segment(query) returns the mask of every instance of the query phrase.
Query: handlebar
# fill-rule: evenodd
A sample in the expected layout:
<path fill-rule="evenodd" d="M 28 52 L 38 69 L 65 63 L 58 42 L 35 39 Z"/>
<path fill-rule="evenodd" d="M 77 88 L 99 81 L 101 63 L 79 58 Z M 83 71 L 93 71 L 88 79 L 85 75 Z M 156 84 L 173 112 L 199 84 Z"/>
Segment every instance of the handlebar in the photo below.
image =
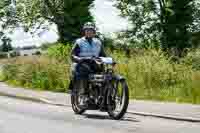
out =
<path fill-rule="evenodd" d="M 103 63 L 107 64 L 116 65 L 117 63 L 116 62 L 112 60 L 113 59 L 108 57 L 108 59 L 104 59 L 103 57 L 82 57 L 82 60 L 88 62 L 86 61 L 90 62 L 94 61 L 98 64 L 103 64 Z M 109 63 L 106 63 L 107 62 Z"/>

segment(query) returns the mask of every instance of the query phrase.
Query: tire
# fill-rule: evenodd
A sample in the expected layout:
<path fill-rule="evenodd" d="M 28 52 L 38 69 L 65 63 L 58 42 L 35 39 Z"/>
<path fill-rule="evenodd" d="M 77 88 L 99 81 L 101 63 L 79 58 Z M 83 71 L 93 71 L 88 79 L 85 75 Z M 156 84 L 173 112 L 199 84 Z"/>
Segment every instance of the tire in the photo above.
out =
<path fill-rule="evenodd" d="M 72 108 L 74 112 L 74 113 L 80 115 L 82 114 L 87 110 L 79 108 L 78 103 L 78 97 L 77 92 L 72 92 L 71 96 L 71 100 Z"/>
<path fill-rule="evenodd" d="M 112 96 L 115 89 L 113 88 L 109 89 L 107 94 L 107 98 L 108 112 L 109 116 L 114 119 L 117 120 L 121 119 L 125 114 L 127 110 L 129 102 L 129 91 L 128 86 L 125 80 L 122 80 L 114 82 L 117 84 L 117 87 L 115 88 L 119 89 L 117 88 L 120 83 L 122 86 L 123 93 L 123 97 L 121 98 L 121 102 L 120 102 L 122 106 L 121 105 L 120 112 L 119 110 L 116 114 L 114 111 L 114 108 L 116 108 L 116 104 L 115 100 L 112 99 L 117 96 Z"/>

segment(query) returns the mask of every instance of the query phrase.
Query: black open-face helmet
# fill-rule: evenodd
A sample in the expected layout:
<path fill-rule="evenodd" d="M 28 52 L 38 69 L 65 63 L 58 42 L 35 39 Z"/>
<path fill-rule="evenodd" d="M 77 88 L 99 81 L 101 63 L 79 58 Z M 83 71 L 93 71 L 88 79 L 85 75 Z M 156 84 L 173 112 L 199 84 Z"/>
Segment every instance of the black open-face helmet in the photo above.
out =
<path fill-rule="evenodd" d="M 89 30 L 94 30 L 92 31 L 96 32 L 96 28 L 95 24 L 91 22 L 86 22 L 88 23 L 85 23 L 82 30 L 84 31 L 88 29 Z"/>

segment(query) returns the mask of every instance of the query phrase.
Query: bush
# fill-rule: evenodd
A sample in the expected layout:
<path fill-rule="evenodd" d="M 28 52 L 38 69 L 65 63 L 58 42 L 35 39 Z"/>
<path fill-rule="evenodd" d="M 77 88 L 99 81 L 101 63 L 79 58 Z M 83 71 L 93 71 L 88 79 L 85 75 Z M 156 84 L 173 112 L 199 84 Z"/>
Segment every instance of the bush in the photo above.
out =
<path fill-rule="evenodd" d="M 200 70 L 200 49 L 197 49 L 190 51 L 187 56 L 183 59 L 183 62 L 187 65 L 191 65 L 194 70 Z"/>
<path fill-rule="evenodd" d="M 36 51 L 36 52 L 31 55 L 41 55 L 41 52 L 40 51 Z"/>
<path fill-rule="evenodd" d="M 47 51 L 47 55 L 52 58 L 52 57 L 57 59 L 58 60 L 63 61 L 63 60 L 67 63 L 71 62 L 70 61 L 70 55 L 72 47 L 72 46 L 73 45 L 69 44 L 64 45 L 60 43 L 59 44 L 53 45 L 54 46 L 48 48 Z"/>
<path fill-rule="evenodd" d="M 10 57 L 14 57 L 19 56 L 18 52 L 15 51 L 10 53 Z"/>
<path fill-rule="evenodd" d="M 8 57 L 7 53 L 0 53 L 0 59 L 7 58 Z"/>

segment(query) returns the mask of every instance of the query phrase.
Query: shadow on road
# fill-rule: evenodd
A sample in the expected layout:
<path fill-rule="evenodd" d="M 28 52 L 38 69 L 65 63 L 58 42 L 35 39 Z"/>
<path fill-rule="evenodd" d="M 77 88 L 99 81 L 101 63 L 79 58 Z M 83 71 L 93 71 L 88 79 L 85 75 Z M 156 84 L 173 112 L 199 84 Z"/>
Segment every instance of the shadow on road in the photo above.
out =
<path fill-rule="evenodd" d="M 103 115 L 89 114 L 85 114 L 82 116 L 86 116 L 84 117 L 91 119 L 95 119 L 106 120 L 104 119 L 109 120 L 113 120 L 113 121 L 115 120 L 111 118 L 107 115 Z M 122 121 L 135 122 L 140 122 L 140 121 L 134 118 L 130 117 L 125 117 L 119 120 L 116 121 Z"/>

